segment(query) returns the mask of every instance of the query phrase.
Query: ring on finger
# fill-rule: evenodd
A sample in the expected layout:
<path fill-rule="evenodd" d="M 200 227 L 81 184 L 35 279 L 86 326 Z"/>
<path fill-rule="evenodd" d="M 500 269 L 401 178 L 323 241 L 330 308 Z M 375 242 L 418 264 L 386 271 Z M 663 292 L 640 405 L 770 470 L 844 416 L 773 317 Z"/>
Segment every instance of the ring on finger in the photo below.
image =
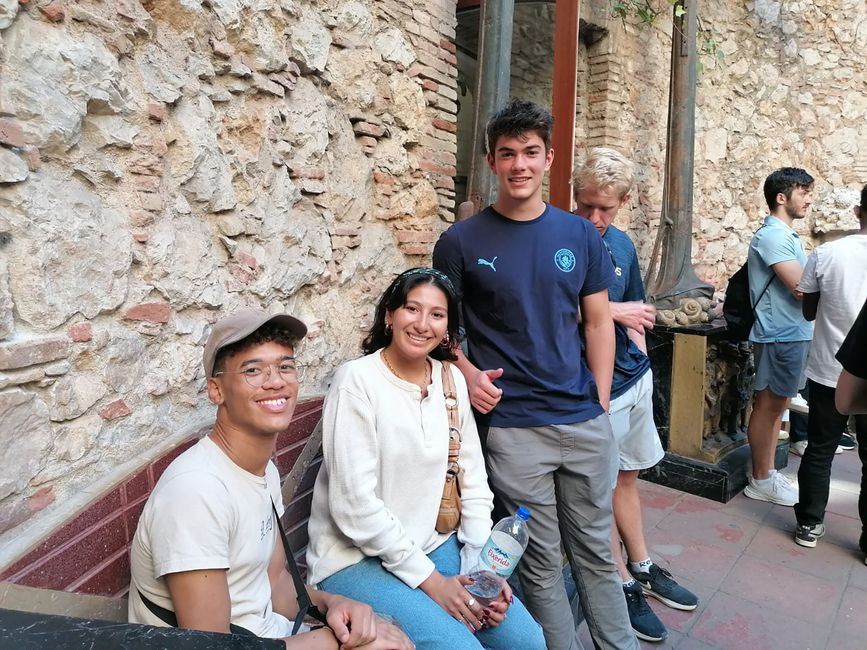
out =
<path fill-rule="evenodd" d="M 475 598 L 471 597 L 466 601 L 466 606 L 471 608 L 475 606 L 476 602 Z"/>

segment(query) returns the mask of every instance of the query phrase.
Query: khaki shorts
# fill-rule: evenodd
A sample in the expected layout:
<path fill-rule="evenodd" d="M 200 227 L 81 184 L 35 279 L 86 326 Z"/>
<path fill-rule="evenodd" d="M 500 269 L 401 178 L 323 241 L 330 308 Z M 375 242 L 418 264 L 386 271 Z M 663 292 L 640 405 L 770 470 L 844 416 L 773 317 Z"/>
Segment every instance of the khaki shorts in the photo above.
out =
<path fill-rule="evenodd" d="M 619 470 L 641 470 L 654 466 L 665 456 L 654 421 L 652 399 L 653 384 L 652 373 L 649 369 L 644 375 L 623 394 L 611 401 L 609 411 L 609 418 L 619 453 Z"/>

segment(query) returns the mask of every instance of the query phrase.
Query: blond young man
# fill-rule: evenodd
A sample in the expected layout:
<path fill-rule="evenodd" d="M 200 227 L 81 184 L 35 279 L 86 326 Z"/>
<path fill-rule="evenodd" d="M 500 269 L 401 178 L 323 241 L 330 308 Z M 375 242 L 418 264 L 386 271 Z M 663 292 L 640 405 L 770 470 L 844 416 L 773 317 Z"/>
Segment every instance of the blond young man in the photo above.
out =
<path fill-rule="evenodd" d="M 633 182 L 633 164 L 617 151 L 600 147 L 591 150 L 583 166 L 576 172 L 574 187 L 577 213 L 591 222 L 603 238 L 615 268 L 615 282 L 609 289 L 609 302 L 615 325 L 615 358 L 609 417 L 619 451 L 619 471 L 613 497 L 615 525 L 612 530 L 613 555 L 621 576 L 633 631 L 640 638 L 647 641 L 661 641 L 667 637 L 666 628 L 646 603 L 644 594 L 650 595 L 673 608 L 684 610 L 696 609 L 697 597 L 673 580 L 669 572 L 652 562 L 645 542 L 637 482 L 639 471 L 651 467 L 660 461 L 664 454 L 653 419 L 652 398 L 653 380 L 646 348 L 645 330 L 654 328 L 655 308 L 645 303 L 645 294 L 635 248 L 628 236 L 611 224 L 628 199 Z M 621 543 L 626 547 L 629 566 L 622 554 Z"/>

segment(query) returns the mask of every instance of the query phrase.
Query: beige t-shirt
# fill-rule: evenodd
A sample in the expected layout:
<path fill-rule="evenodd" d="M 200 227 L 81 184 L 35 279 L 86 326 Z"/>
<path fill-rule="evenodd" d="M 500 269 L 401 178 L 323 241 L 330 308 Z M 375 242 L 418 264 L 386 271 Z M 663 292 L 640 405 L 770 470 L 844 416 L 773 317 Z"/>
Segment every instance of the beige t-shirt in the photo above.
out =
<path fill-rule="evenodd" d="M 820 293 L 814 332 L 806 373 L 808 378 L 820 384 L 835 388 L 842 368 L 835 355 L 856 318 L 867 297 L 867 235 L 851 235 L 817 247 L 807 261 L 798 288 L 805 293 Z"/>
<path fill-rule="evenodd" d="M 270 585 L 267 569 L 276 541 L 276 525 L 272 511 L 272 497 L 279 513 L 283 512 L 278 470 L 270 461 L 264 477 L 251 474 L 234 464 L 209 437 L 205 437 L 171 463 L 157 483 L 141 515 L 131 549 L 131 579 L 128 615 L 130 622 L 167 626 L 148 610 L 139 596 L 139 591 L 157 605 L 174 610 L 164 578 L 165 574 L 193 570 L 226 568 L 231 603 L 231 623 L 245 628 L 261 637 L 280 638 L 291 634 L 292 622 L 272 610 Z"/>

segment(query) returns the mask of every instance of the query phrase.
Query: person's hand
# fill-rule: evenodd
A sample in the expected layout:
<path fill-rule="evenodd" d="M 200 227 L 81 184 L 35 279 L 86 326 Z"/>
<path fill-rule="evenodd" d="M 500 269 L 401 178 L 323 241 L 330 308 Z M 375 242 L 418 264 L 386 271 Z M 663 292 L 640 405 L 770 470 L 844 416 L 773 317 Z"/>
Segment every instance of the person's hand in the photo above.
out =
<path fill-rule="evenodd" d="M 483 627 L 482 619 L 483 613 L 482 607 L 464 587 L 464 585 L 472 584 L 473 580 L 466 576 L 460 576 L 446 577 L 435 570 L 419 587 L 444 610 L 455 619 L 463 623 L 472 634 Z"/>
<path fill-rule="evenodd" d="M 480 412 L 485 414 L 491 411 L 498 403 L 502 395 L 503 391 L 494 385 L 493 381 L 501 377 L 504 372 L 502 368 L 492 370 L 480 370 L 473 376 L 468 385 L 468 389 L 472 405 Z"/>
<path fill-rule="evenodd" d="M 363 603 L 330 593 L 326 605 L 326 620 L 338 641 L 342 650 L 349 650 L 362 647 L 377 639 L 377 619 L 371 607 Z"/>
<path fill-rule="evenodd" d="M 511 588 L 505 580 L 503 582 L 503 589 L 499 595 L 486 607 L 483 610 L 485 618 L 485 625 L 492 628 L 498 626 L 506 617 L 506 612 L 512 602 L 513 596 Z"/>
<path fill-rule="evenodd" d="M 362 646 L 358 646 L 358 650 L 415 650 L 415 646 L 403 631 L 398 627 L 380 618 L 376 618 L 376 639 L 370 643 Z M 345 647 L 341 645 L 341 650 Z"/>
<path fill-rule="evenodd" d="M 654 306 L 643 302 L 632 301 L 619 303 L 611 302 L 610 306 L 612 317 L 617 323 L 642 334 L 647 330 L 653 329 L 655 321 L 656 309 Z"/>

